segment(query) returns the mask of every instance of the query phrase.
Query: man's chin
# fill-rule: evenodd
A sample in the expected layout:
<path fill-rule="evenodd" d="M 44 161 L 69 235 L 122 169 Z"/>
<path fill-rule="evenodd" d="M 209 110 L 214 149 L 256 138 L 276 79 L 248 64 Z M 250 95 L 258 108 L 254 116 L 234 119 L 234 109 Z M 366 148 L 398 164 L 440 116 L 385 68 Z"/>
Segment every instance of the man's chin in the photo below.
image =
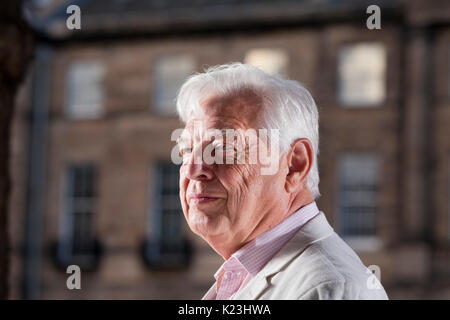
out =
<path fill-rule="evenodd" d="M 207 237 L 222 233 L 221 223 L 222 217 L 216 213 L 199 211 L 191 209 L 189 213 L 189 225 L 192 231 L 197 234 L 203 237 Z"/>

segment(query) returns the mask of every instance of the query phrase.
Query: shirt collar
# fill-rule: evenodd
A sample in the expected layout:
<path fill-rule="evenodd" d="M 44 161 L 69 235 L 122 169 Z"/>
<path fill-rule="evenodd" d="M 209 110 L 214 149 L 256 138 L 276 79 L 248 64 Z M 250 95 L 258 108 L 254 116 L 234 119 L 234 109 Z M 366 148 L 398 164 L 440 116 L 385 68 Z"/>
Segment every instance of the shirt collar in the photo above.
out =
<path fill-rule="evenodd" d="M 254 277 L 264 266 L 294 235 L 302 226 L 319 213 L 319 209 L 314 201 L 309 204 L 304 206 L 289 216 L 277 225 L 257 237 L 236 252 L 227 260 L 221 266 L 214 276 L 217 280 L 220 274 L 223 270 L 228 271 L 236 271 L 240 270 L 245 271 Z"/>

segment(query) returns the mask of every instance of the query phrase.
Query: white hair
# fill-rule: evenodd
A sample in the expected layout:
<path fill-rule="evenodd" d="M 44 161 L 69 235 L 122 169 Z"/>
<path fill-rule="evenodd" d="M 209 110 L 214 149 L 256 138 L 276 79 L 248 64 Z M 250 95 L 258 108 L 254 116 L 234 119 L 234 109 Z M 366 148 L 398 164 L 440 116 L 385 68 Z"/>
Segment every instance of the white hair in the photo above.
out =
<path fill-rule="evenodd" d="M 255 67 L 237 62 L 207 68 L 204 72 L 195 74 L 188 78 L 180 89 L 177 98 L 177 113 L 185 124 L 191 115 L 201 110 L 201 101 L 212 94 L 227 96 L 239 95 L 242 90 L 250 90 L 261 98 L 263 111 L 260 121 L 260 127 L 268 129 L 278 129 L 280 133 L 280 148 L 283 153 L 289 151 L 293 142 L 300 138 L 307 138 L 312 144 L 314 157 L 312 166 L 307 178 L 307 187 L 315 199 L 320 196 L 319 189 L 319 175 L 317 161 L 319 138 L 318 109 L 312 97 L 305 87 L 296 81 L 283 79 L 279 77 L 270 75 Z"/>

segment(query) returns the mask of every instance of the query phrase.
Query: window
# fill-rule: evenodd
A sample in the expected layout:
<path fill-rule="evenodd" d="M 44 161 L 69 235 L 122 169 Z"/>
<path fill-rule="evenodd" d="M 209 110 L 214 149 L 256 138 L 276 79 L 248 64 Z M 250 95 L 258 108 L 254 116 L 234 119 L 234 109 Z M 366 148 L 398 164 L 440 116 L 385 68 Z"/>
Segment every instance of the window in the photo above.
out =
<path fill-rule="evenodd" d="M 103 111 L 103 85 L 104 69 L 102 64 L 97 61 L 80 61 L 72 63 L 69 67 L 66 82 L 66 105 L 65 112 L 68 117 L 74 119 L 90 119 L 100 117 Z"/>
<path fill-rule="evenodd" d="M 65 188 L 63 198 L 63 214 L 59 240 L 57 246 L 56 258 L 58 263 L 63 266 L 71 264 L 76 264 L 83 268 L 88 269 L 96 267 L 100 250 L 99 244 L 95 237 L 93 226 L 93 221 L 95 209 L 96 191 L 96 171 L 94 166 L 89 164 L 73 165 L 67 169 L 65 179 Z"/>
<path fill-rule="evenodd" d="M 375 245 L 376 231 L 376 218 L 378 209 L 379 171 L 379 166 L 377 157 L 370 154 L 347 154 L 340 158 L 338 166 L 338 219 L 340 232 L 343 238 L 360 246 L 365 242 L 371 245 Z"/>
<path fill-rule="evenodd" d="M 287 76 L 288 59 L 288 55 L 284 50 L 280 49 L 253 49 L 247 52 L 244 60 L 246 64 L 249 64 L 259 68 L 264 71 L 270 74 L 285 77 Z"/>
<path fill-rule="evenodd" d="M 186 266 L 189 262 L 191 254 L 191 249 L 190 244 L 185 237 L 183 226 L 184 220 L 179 197 L 179 166 L 175 165 L 170 162 L 159 162 L 156 166 L 155 178 L 151 181 L 154 183 L 154 193 L 150 207 L 150 223 L 149 238 L 145 244 L 144 253 L 144 257 L 149 267 L 166 269 L 169 268 L 177 268 Z"/>
<path fill-rule="evenodd" d="M 376 106 L 384 101 L 386 93 L 385 77 L 386 69 L 386 56 L 385 47 L 379 43 L 372 43 L 368 42 L 342 46 L 338 53 L 338 99 L 341 104 L 348 107 L 372 106 Z"/>
<path fill-rule="evenodd" d="M 173 56 L 168 56 L 157 59 L 154 65 L 154 73 L 153 102 L 154 108 L 159 114 L 166 115 L 175 115 L 176 111 L 175 99 L 178 91 L 188 76 L 194 73 L 195 69 L 195 60 L 189 55 L 171 55 Z"/>

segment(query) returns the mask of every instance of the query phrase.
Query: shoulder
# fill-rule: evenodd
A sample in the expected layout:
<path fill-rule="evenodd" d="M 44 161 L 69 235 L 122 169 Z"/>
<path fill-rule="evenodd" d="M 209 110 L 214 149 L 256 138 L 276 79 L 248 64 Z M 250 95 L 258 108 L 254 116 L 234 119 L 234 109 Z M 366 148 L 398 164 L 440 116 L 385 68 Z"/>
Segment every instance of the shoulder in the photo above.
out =
<path fill-rule="evenodd" d="M 274 288 L 278 286 L 280 290 L 279 293 L 283 292 L 281 299 L 387 299 L 387 295 L 379 282 L 379 287 L 372 286 L 374 276 L 367 269 L 353 250 L 335 233 L 329 237 L 310 245 L 300 254 L 294 259 L 279 273 L 273 277 Z"/>
<path fill-rule="evenodd" d="M 291 299 L 308 300 L 387 300 L 388 298 L 383 288 L 370 288 L 363 286 L 359 283 L 352 280 L 346 281 L 342 281 L 330 280 L 316 285 L 304 292 L 302 292 L 297 296 Z"/>

